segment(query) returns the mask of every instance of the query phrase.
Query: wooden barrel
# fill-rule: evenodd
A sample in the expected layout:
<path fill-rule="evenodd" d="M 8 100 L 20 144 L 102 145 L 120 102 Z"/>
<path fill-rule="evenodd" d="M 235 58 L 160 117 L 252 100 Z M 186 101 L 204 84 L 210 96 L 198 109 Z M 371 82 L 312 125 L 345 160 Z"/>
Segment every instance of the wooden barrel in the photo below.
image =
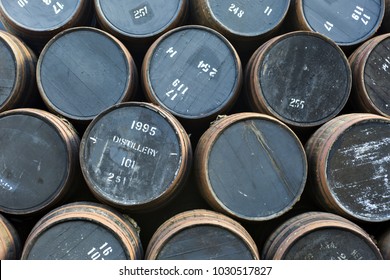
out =
<path fill-rule="evenodd" d="M 34 53 L 20 40 L 16 37 L 4 31 L 0 31 L 0 55 L 1 59 L 0 72 L 0 112 L 20 107 L 26 106 L 32 102 L 32 99 L 36 98 L 36 80 L 35 76 L 37 59 Z"/>
<path fill-rule="evenodd" d="M 249 105 L 254 111 L 268 114 L 277 118 L 292 127 L 300 129 L 316 127 L 328 121 L 341 112 L 348 100 L 350 94 L 352 81 L 351 70 L 346 57 L 340 48 L 333 42 L 324 36 L 317 33 L 304 31 L 298 31 L 281 35 L 270 40 L 259 48 L 252 56 L 246 68 L 245 78 Z"/>
<path fill-rule="evenodd" d="M 55 209 L 44 216 L 39 220 L 32 230 L 27 239 L 24 246 L 21 258 L 25 260 L 127 260 L 143 259 L 143 253 L 142 245 L 139 238 L 139 229 L 134 220 L 104 205 L 88 202 L 78 202 L 76 203 L 67 204 Z"/>
<path fill-rule="evenodd" d="M 71 191 L 72 185 L 78 177 L 79 171 L 78 153 L 79 149 L 79 137 L 69 123 L 50 113 L 36 109 L 14 109 L 0 114 L 0 141 L 2 148 L 0 159 L 0 212 L 19 215 L 35 214 L 49 209 L 64 199 Z"/>
<path fill-rule="evenodd" d="M 328 211 L 333 212 L 354 220 L 369 222 L 382 222 L 390 220 L 390 185 L 389 181 L 390 159 L 390 119 L 372 114 L 357 113 L 344 115 L 337 117 L 320 128 L 314 133 L 306 144 L 306 150 L 309 166 L 309 180 L 307 190 L 310 191 L 319 206 Z"/>
<path fill-rule="evenodd" d="M 19 259 L 21 253 L 22 247 L 20 239 L 18 233 L 14 227 L 4 216 L 0 214 L 0 260 L 15 260 Z"/>
<path fill-rule="evenodd" d="M 117 39 L 108 33 L 92 27 L 78 27 L 69 29 L 58 34 L 45 46 L 38 60 L 37 71 L 38 88 L 45 103 L 52 112 L 63 116 L 72 121 L 83 123 L 88 123 L 100 113 L 115 104 L 131 100 L 136 90 L 138 83 L 137 70 L 131 55 L 123 44 Z"/>
<path fill-rule="evenodd" d="M 225 36 L 241 53 L 251 51 L 255 49 L 263 42 L 278 31 L 283 23 L 290 5 L 290 0 L 284 0 L 274 1 L 270 0 L 262 1 L 238 0 L 233 3 L 221 0 L 201 0 L 199 1 L 191 1 L 192 6 L 191 9 L 194 23 L 207 26 L 216 30 Z"/>
<path fill-rule="evenodd" d="M 347 1 L 341 0 L 327 1 L 295 0 L 295 4 L 293 10 L 293 17 L 296 27 L 302 30 L 314 31 L 324 35 L 336 42 L 339 46 L 347 48 L 353 48 L 357 46 L 374 35 L 382 24 L 385 10 L 385 0 L 353 0 Z"/>
<path fill-rule="evenodd" d="M 132 1 L 124 0 L 94 0 L 96 13 L 98 22 L 101 27 L 121 40 L 127 45 L 129 49 L 136 51 L 141 49 L 146 51 L 156 39 L 166 32 L 183 24 L 186 20 L 188 12 L 188 0 L 172 0 L 168 1 L 164 0 L 145 1 L 141 0 Z"/>
<path fill-rule="evenodd" d="M 381 233 L 378 238 L 378 246 L 381 252 L 384 259 L 386 260 L 390 260 L 390 226 L 389 228 Z"/>
<path fill-rule="evenodd" d="M 232 107 L 240 92 L 242 81 L 242 69 L 240 59 L 232 45 L 219 33 L 207 27 L 190 25 L 176 28 L 161 36 L 149 49 L 144 59 L 142 71 L 142 84 L 148 100 L 165 108 L 182 121 L 192 124 L 214 120 L 216 116 L 228 111 Z"/>
<path fill-rule="evenodd" d="M 288 220 L 275 229 L 266 242 L 263 248 L 262 255 L 262 259 L 275 260 L 381 260 L 382 258 L 379 250 L 374 242 L 368 234 L 362 228 L 348 220 L 336 215 L 330 213 L 314 212 L 309 212 L 295 216 Z"/>
<path fill-rule="evenodd" d="M 57 1 L 51 0 L 38 1 L 24 0 L 14 0 L 16 1 L 0 0 L 0 17 L 4 25 L 9 32 L 21 38 L 38 53 L 51 38 L 59 32 L 71 27 L 83 25 L 87 25 L 91 21 L 92 13 L 92 1 L 88 0 L 61 0 Z"/>
<path fill-rule="evenodd" d="M 153 210 L 165 204 L 177 194 L 187 178 L 190 170 L 192 159 L 192 152 L 190 140 L 180 123 L 167 111 L 155 105 L 147 103 L 130 102 L 114 106 L 100 114 L 88 127 L 82 139 L 80 149 L 80 161 L 85 180 L 93 194 L 100 200 L 115 207 L 127 210 Z"/>
<path fill-rule="evenodd" d="M 250 221 L 261 221 L 273 219 L 289 211 L 299 199 L 306 183 L 307 171 L 307 163 L 304 148 L 295 134 L 284 124 L 276 119 L 263 114 L 251 113 L 238 113 L 221 119 L 213 124 L 201 137 L 196 148 L 194 164 L 198 185 L 205 200 L 215 209 L 235 218 Z"/>
<path fill-rule="evenodd" d="M 245 228 L 235 221 L 219 213 L 208 210 L 196 209 L 180 213 L 170 218 L 159 227 L 152 237 L 148 245 L 145 255 L 145 259 L 150 260 L 234 260 L 259 260 L 258 250 L 254 241 Z"/>
<path fill-rule="evenodd" d="M 351 96 L 353 104 L 360 112 L 372 113 L 382 115 L 386 117 L 390 117 L 390 34 L 386 34 L 375 37 L 359 47 L 349 58 L 353 75 L 353 92 Z"/>

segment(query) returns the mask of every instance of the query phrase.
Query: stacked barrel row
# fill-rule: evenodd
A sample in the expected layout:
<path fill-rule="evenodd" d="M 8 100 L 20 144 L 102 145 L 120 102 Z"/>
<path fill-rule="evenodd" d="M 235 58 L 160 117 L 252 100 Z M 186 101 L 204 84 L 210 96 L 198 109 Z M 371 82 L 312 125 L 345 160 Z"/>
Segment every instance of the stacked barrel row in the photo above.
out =
<path fill-rule="evenodd" d="M 390 259 L 390 217 L 390 1 L 380 0 L 327 1 L 299 0 L 268 1 L 174 0 L 168 1 L 82 0 L 0 1 L 0 54 L 1 58 L 0 81 L 0 229 L 1 259 L 352 259 Z"/>

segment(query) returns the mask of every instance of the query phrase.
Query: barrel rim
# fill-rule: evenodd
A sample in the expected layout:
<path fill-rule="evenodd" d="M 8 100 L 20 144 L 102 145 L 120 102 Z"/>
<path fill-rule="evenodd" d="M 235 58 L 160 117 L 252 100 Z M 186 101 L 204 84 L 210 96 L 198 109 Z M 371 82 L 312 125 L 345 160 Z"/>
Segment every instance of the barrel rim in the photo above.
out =
<path fill-rule="evenodd" d="M 221 119 L 212 125 L 201 138 L 195 152 L 195 170 L 198 174 L 197 179 L 203 197 L 216 209 L 224 212 L 230 216 L 237 218 L 241 220 L 258 222 L 270 220 L 280 216 L 288 212 L 299 200 L 305 188 L 308 174 L 308 164 L 306 154 L 302 143 L 292 129 L 279 120 L 269 115 L 254 112 L 252 113 L 236 113 Z M 208 169 L 210 153 L 215 143 L 223 133 L 227 129 L 240 122 L 250 120 L 250 119 L 263 120 L 268 121 L 287 131 L 291 136 L 292 140 L 296 142 L 297 146 L 301 151 L 301 157 L 303 170 L 302 179 L 302 183 L 296 196 L 283 210 L 268 216 L 254 217 L 249 217 L 236 212 L 223 203 L 215 192 L 210 181 Z M 209 147 L 206 150 L 205 147 Z"/>
<path fill-rule="evenodd" d="M 338 229 L 347 231 L 360 238 L 364 241 L 376 256 L 381 259 L 382 257 L 379 250 L 374 241 L 363 228 L 341 216 L 331 213 L 319 211 L 309 211 L 290 218 L 276 227 L 268 238 L 267 242 L 264 247 L 262 252 L 263 258 L 269 259 L 271 256 L 273 260 L 279 260 L 284 259 L 285 256 L 295 244 L 309 234 L 317 231 L 329 229 Z"/>
<path fill-rule="evenodd" d="M 324 173 L 319 174 L 319 180 L 321 180 L 321 189 L 326 188 L 325 192 L 328 194 L 332 204 L 336 211 L 343 215 L 355 220 L 376 223 L 390 221 L 390 216 L 386 217 L 375 215 L 372 217 L 367 217 L 367 215 L 361 215 L 361 213 L 354 213 L 352 210 L 348 209 L 335 193 L 333 188 L 329 187 L 333 185 L 329 183 L 328 175 L 330 154 L 334 147 L 334 146 L 343 135 L 356 126 L 373 121 L 378 122 L 385 123 L 390 125 L 390 121 L 388 118 L 374 114 L 366 113 L 352 113 L 339 116 L 331 121 L 333 123 L 339 120 L 345 119 L 348 121 L 338 127 L 326 141 L 324 148 L 325 152 L 319 155 L 319 161 L 324 167 Z"/>
<path fill-rule="evenodd" d="M 150 208 L 155 208 L 164 204 L 164 200 L 169 198 L 179 191 L 186 180 L 190 172 L 192 159 L 192 150 L 189 138 L 179 121 L 176 120 L 173 115 L 160 106 L 150 103 L 144 102 L 133 101 L 117 104 L 112 106 L 100 113 L 87 127 L 81 140 L 79 157 L 82 173 L 89 188 L 97 198 L 114 207 L 121 208 L 128 210 L 150 210 Z M 164 192 L 155 197 L 141 203 L 135 204 L 124 203 L 123 201 L 115 200 L 111 197 L 106 195 L 101 189 L 92 184 L 85 158 L 85 150 L 89 134 L 93 128 L 102 118 L 118 109 L 135 107 L 134 106 L 140 107 L 160 116 L 168 123 L 175 135 L 181 150 L 181 157 L 177 171 L 177 173 Z"/>
<path fill-rule="evenodd" d="M 89 0 L 77 0 L 77 5 L 73 12 L 72 13 L 69 18 L 64 19 L 62 22 L 48 28 L 36 28 L 32 29 L 31 27 L 21 23 L 15 20 L 4 7 L 3 0 L 0 0 L 0 11 L 1 17 L 5 16 L 11 21 L 12 25 L 11 25 L 13 30 L 16 26 L 16 28 L 20 33 L 20 30 L 27 31 L 33 33 L 38 34 L 42 32 L 49 33 L 54 32 L 65 29 L 68 24 L 84 7 Z"/>
<path fill-rule="evenodd" d="M 285 0 L 286 2 L 286 8 L 283 13 L 283 14 L 279 20 L 272 26 L 268 26 L 263 32 L 239 32 L 235 30 L 229 29 L 227 25 L 220 20 L 216 15 L 211 8 L 210 4 L 210 0 L 200 0 L 202 1 L 196 0 L 200 2 L 205 2 L 208 8 L 208 12 L 215 21 L 216 24 L 221 33 L 227 34 L 226 35 L 226 37 L 237 36 L 241 36 L 245 38 L 246 40 L 250 40 L 259 39 L 271 33 L 276 29 L 281 26 L 285 19 L 288 13 L 290 6 L 290 2 L 294 0 Z"/>
<path fill-rule="evenodd" d="M 76 158 L 72 151 L 74 150 L 73 144 L 77 144 L 66 140 L 72 140 L 68 134 L 70 130 L 67 126 L 61 125 L 62 121 L 57 120 L 58 117 L 50 113 L 40 109 L 26 108 L 22 108 L 18 109 L 14 109 L 1 113 L 0 114 L 0 120 L 4 117 L 9 117 L 15 115 L 29 116 L 30 117 L 36 118 L 44 122 L 54 130 L 54 131 L 62 141 L 64 149 L 66 153 L 66 169 L 62 179 L 59 185 L 54 192 L 39 205 L 22 209 L 13 209 L 1 207 L 1 211 L 5 213 L 17 215 L 30 215 L 39 213 L 55 205 L 64 197 L 71 187 L 70 181 L 74 175 L 75 170 L 72 166 Z"/>
<path fill-rule="evenodd" d="M 322 34 L 311 31 L 293 31 L 277 36 L 270 40 L 258 49 L 262 48 L 260 52 L 256 53 L 255 60 L 251 67 L 254 74 L 254 78 L 251 83 L 259 86 L 254 86 L 254 96 L 261 96 L 266 104 L 266 109 L 275 117 L 290 126 L 300 128 L 308 128 L 320 126 L 338 115 L 346 105 L 349 99 L 352 87 L 352 72 L 347 58 L 341 48 L 330 39 Z M 285 117 L 279 113 L 272 107 L 262 89 L 262 79 L 261 70 L 265 59 L 272 48 L 285 40 L 287 40 L 296 36 L 313 37 L 323 41 L 325 43 L 332 47 L 339 56 L 344 65 L 346 74 L 346 89 L 343 98 L 337 107 L 330 115 L 326 116 L 319 120 L 307 122 L 308 121 L 295 121 Z"/>
<path fill-rule="evenodd" d="M 20 63 L 21 57 L 18 57 L 18 55 L 21 56 L 21 52 L 14 41 L 14 37 L 13 39 L 7 32 L 0 30 L 0 39 L 6 47 L 13 58 L 14 66 L 15 79 L 14 79 L 12 88 L 10 91 L 10 93 L 3 103 L 0 103 L 0 112 L 1 112 L 7 109 L 7 105 L 14 97 L 15 91 L 20 90 L 20 86 L 17 85 L 21 83 L 23 71 L 22 67 Z M 11 42 L 7 41 L 10 40 Z"/>
<path fill-rule="evenodd" d="M 155 31 L 147 34 L 135 34 L 127 32 L 123 30 L 111 22 L 106 16 L 101 6 L 101 0 L 93 0 L 95 4 L 95 10 L 97 18 L 102 25 L 108 30 L 113 33 L 117 36 L 122 38 L 125 40 L 135 40 L 146 39 L 161 36 L 165 31 L 173 29 L 177 25 L 176 21 L 179 21 L 186 17 L 186 12 L 188 8 L 188 0 L 179 0 L 178 6 L 176 11 L 173 16 L 166 25 Z M 183 13 L 182 18 L 177 16 Z"/>
<path fill-rule="evenodd" d="M 82 26 L 80 27 L 73 27 L 60 32 L 53 37 L 44 47 L 38 59 L 36 71 L 36 76 L 38 91 L 44 102 L 51 111 L 72 120 L 82 122 L 89 122 L 95 118 L 98 114 L 89 116 L 77 116 L 69 113 L 60 108 L 51 101 L 46 92 L 42 83 L 41 74 L 42 63 L 44 63 L 45 55 L 53 44 L 59 39 L 70 34 L 72 35 L 78 32 L 90 32 L 95 33 L 111 41 L 117 48 L 122 57 L 127 69 L 126 83 L 124 88 L 116 103 L 106 106 L 108 107 L 129 99 L 134 95 L 135 87 L 133 83 L 137 81 L 138 76 L 135 63 L 130 53 L 123 43 L 106 31 L 91 27 Z"/>
<path fill-rule="evenodd" d="M 30 232 L 27 238 L 21 255 L 21 259 L 27 259 L 32 247 L 42 234 L 53 227 L 63 222 L 80 221 L 86 221 L 105 228 L 122 246 L 124 252 L 129 259 L 133 258 L 135 259 L 143 257 L 143 250 L 142 245 L 136 225 L 126 219 L 126 217 L 121 213 L 107 205 L 94 202 L 78 201 L 80 202 L 74 202 L 57 207 L 41 217 Z M 76 216 L 73 214 L 78 214 L 82 216 Z M 130 249 L 129 245 L 134 246 Z"/>
<path fill-rule="evenodd" d="M 157 259 L 159 254 L 160 249 L 164 247 L 169 240 L 177 234 L 182 231 L 192 227 L 205 225 L 222 227 L 241 239 L 252 255 L 254 259 L 260 259 L 258 249 L 256 244 L 249 232 L 238 222 L 231 218 L 213 210 L 201 209 L 192 209 L 176 214 L 168 219 L 160 225 L 151 238 L 146 251 L 145 256 L 146 259 Z"/>
<path fill-rule="evenodd" d="M 164 108 L 177 118 L 193 121 L 200 121 L 209 119 L 227 111 L 231 108 L 239 96 L 243 80 L 242 64 L 239 56 L 233 45 L 219 32 L 211 28 L 200 25 L 184 25 L 171 30 L 161 36 L 151 45 L 146 54 L 142 64 L 141 77 L 142 86 L 143 86 L 146 97 L 149 101 Z M 218 107 L 206 114 L 200 115 L 187 115 L 175 112 L 175 111 L 162 102 L 152 87 L 152 84 L 150 78 L 150 63 L 157 48 L 166 38 L 176 33 L 182 32 L 186 30 L 190 30 L 193 29 L 200 30 L 212 34 L 221 40 L 231 52 L 233 60 L 235 61 L 236 69 L 237 74 L 232 88 L 225 101 L 221 103 Z"/>
<path fill-rule="evenodd" d="M 390 33 L 387 33 L 373 38 L 369 41 L 374 45 L 370 46 L 370 45 L 364 50 L 365 52 L 364 56 L 360 59 L 362 59 L 359 63 L 363 63 L 362 67 L 362 71 L 359 71 L 359 75 L 358 79 L 359 81 L 363 81 L 363 86 L 364 90 L 362 92 L 369 102 L 371 108 L 374 108 L 375 112 L 376 113 L 381 115 L 385 117 L 390 117 L 390 109 L 388 113 L 384 112 L 373 102 L 371 94 L 369 93 L 368 86 L 366 82 L 366 68 L 368 67 L 367 63 L 371 56 L 376 50 L 380 45 L 382 43 L 387 40 L 390 40 Z"/>
<path fill-rule="evenodd" d="M 374 26 L 367 34 L 362 37 L 351 42 L 344 42 L 346 43 L 334 41 L 336 44 L 341 47 L 352 47 L 362 43 L 372 37 L 373 37 L 380 27 L 384 17 L 385 11 L 385 0 L 380 0 L 381 2 L 380 13 Z M 296 5 L 297 9 L 296 9 L 298 17 L 298 20 L 300 23 L 305 25 L 304 28 L 310 30 L 315 31 L 308 21 L 306 16 L 305 15 L 304 9 L 303 2 L 308 0 L 295 0 Z M 331 40 L 333 40 L 332 38 L 328 36 Z"/>

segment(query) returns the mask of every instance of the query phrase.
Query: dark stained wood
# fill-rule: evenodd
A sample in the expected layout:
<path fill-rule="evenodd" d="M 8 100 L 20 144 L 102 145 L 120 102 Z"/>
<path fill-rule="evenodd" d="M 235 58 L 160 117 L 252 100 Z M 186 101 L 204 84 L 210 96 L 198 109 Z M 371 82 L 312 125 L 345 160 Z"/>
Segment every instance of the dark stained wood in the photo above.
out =
<path fill-rule="evenodd" d="M 0 114 L 0 141 L 2 146 L 0 160 L 0 212 L 18 215 L 36 214 L 48 210 L 63 200 L 70 192 L 79 172 L 78 160 L 79 138 L 71 126 L 59 118 L 45 111 L 34 109 L 15 109 Z"/>
<path fill-rule="evenodd" d="M 46 45 L 39 58 L 37 68 L 37 75 L 38 87 L 43 100 L 50 110 L 67 118 L 72 121 L 88 123 L 100 113 L 111 106 L 118 103 L 131 100 L 138 84 L 138 76 L 134 62 L 129 52 L 120 41 L 108 33 L 94 28 L 80 27 L 66 30 L 60 33 Z"/>
<path fill-rule="evenodd" d="M 115 106 L 100 114 L 88 127 L 82 139 L 80 150 L 81 165 L 84 176 L 88 185 L 97 198 L 113 206 L 127 210 L 152 210 L 168 202 L 180 189 L 188 176 L 192 161 L 192 150 L 188 136 L 180 124 L 169 112 L 153 104 L 130 102 Z"/>
<path fill-rule="evenodd" d="M 185 26 L 174 29 L 160 37 L 150 48 L 144 60 L 142 72 L 142 84 L 148 100 L 165 108 L 181 120 L 191 125 L 213 120 L 218 115 L 227 112 L 233 105 L 241 89 L 242 71 L 240 59 L 231 44 L 217 32 L 209 28 L 201 26 Z"/>
<path fill-rule="evenodd" d="M 106 206 L 95 203 L 78 202 L 64 205 L 55 209 L 47 214 L 35 225 L 26 241 L 22 254 L 22 259 L 49 260 L 118 260 L 139 259 L 143 259 L 143 250 L 139 238 L 139 230 L 134 222 L 120 213 Z"/>
<path fill-rule="evenodd" d="M 2 0 L 0 3 L 0 17 L 4 25 L 9 32 L 21 38 L 36 52 L 40 52 L 46 43 L 55 35 L 61 31 L 71 27 L 90 24 L 92 14 L 92 0 L 71 0 L 49 1 L 30 1 L 24 0 L 10 1 Z"/>
<path fill-rule="evenodd" d="M 386 260 L 390 260 L 390 227 L 386 228 L 388 229 L 382 231 L 380 235 L 378 237 L 378 246 L 381 252 L 384 259 Z"/>
<path fill-rule="evenodd" d="M 290 260 L 381 260 L 382 257 L 378 248 L 372 239 L 362 228 L 346 219 L 330 213 L 314 212 L 308 212 L 296 216 L 279 225 L 269 237 L 263 249 L 262 258 L 266 259 L 281 260 L 279 259 Z"/>
<path fill-rule="evenodd" d="M 341 112 L 348 100 L 350 94 L 352 81 L 351 71 L 347 58 L 339 47 L 332 41 L 317 33 L 301 31 L 297 31 L 281 35 L 270 40 L 259 48 L 253 55 L 246 69 L 246 92 L 250 105 L 254 111 L 271 115 L 298 130 L 316 127 L 328 121 Z"/>
<path fill-rule="evenodd" d="M 334 41 L 340 46 L 348 48 L 352 48 L 357 46 L 374 35 L 380 27 L 384 16 L 385 6 L 385 0 L 353 0 L 347 1 L 341 0 L 325 1 L 295 0 L 294 13 L 294 19 L 298 29 L 307 30 L 318 32 L 328 37 Z"/>
<path fill-rule="evenodd" d="M 362 112 L 378 114 L 382 115 L 386 117 L 390 117 L 390 34 L 384 34 L 373 38 L 358 48 L 349 58 L 353 75 L 353 88 L 352 101 L 354 106 Z"/>
<path fill-rule="evenodd" d="M 170 0 L 172 1 L 160 0 L 147 1 L 141 0 L 132 1 L 124 0 L 94 0 L 98 23 L 105 30 L 114 35 L 125 43 L 131 51 L 139 51 L 143 50 L 145 53 L 148 48 L 156 39 L 169 30 L 184 24 L 187 17 L 188 9 L 188 0 Z"/>
<path fill-rule="evenodd" d="M 240 0 L 230 2 L 222 0 L 202 0 L 198 1 L 191 1 L 191 11 L 193 19 L 195 23 L 207 26 L 216 30 L 225 36 L 237 49 L 241 55 L 255 50 L 263 42 L 268 39 L 280 29 L 285 18 L 290 5 L 290 0 L 284 0 L 274 1 L 270 0 L 262 1 Z"/>
<path fill-rule="evenodd" d="M 23 107 L 31 105 L 38 99 L 38 95 L 36 87 L 36 67 L 37 59 L 35 55 L 21 40 L 5 31 L 0 31 L 0 55 L 1 59 L 0 72 L 0 112 L 20 107 Z"/>
<path fill-rule="evenodd" d="M 389 195 L 390 187 L 389 181 L 390 159 L 390 119 L 377 115 L 359 113 L 361 114 L 349 114 L 337 117 L 323 126 L 314 133 L 306 144 L 306 149 L 309 165 L 309 176 L 308 189 L 322 208 L 354 220 L 369 222 L 384 222 L 390 220 L 390 199 Z"/>
<path fill-rule="evenodd" d="M 173 260 L 253 260 L 258 259 L 258 253 L 257 248 L 252 238 L 242 226 L 233 220 L 219 213 L 207 210 L 194 209 L 196 210 L 183 212 L 172 217 L 159 227 L 153 236 L 147 249 L 145 259 Z"/>
<path fill-rule="evenodd" d="M 0 214 L 0 260 L 15 260 L 19 259 L 21 254 L 22 248 L 22 244 L 18 233 L 13 225 L 4 216 Z"/>
<path fill-rule="evenodd" d="M 294 133 L 284 124 L 276 119 L 262 114 L 252 113 L 238 113 L 224 118 L 216 122 L 203 134 L 196 148 L 194 164 L 198 185 L 203 195 L 213 208 L 239 219 L 250 221 L 263 221 L 275 218 L 290 210 L 299 199 L 303 191 L 306 182 L 307 170 L 306 156 L 302 145 Z"/>
<path fill-rule="evenodd" d="M 383 33 L 389 33 L 390 31 L 390 0 L 385 0 L 385 14 L 383 19 L 382 24 L 380 31 Z"/>

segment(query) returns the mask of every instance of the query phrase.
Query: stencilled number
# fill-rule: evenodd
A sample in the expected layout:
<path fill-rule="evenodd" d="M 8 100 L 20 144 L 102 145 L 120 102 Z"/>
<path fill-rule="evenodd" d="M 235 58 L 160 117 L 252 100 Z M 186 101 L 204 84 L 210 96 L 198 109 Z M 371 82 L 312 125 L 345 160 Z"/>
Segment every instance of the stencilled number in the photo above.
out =
<path fill-rule="evenodd" d="M 87 253 L 91 260 L 104 260 L 104 257 L 107 256 L 113 252 L 113 250 L 111 246 L 108 246 L 108 243 L 106 242 L 99 247 L 98 248 L 94 247 Z"/>
<path fill-rule="evenodd" d="M 20 7 L 23 8 L 29 3 L 28 0 L 18 0 L 17 2 Z"/>
<path fill-rule="evenodd" d="M 218 72 L 218 70 L 202 60 L 203 61 L 200 61 L 197 67 L 197 68 L 202 70 L 204 73 L 208 73 L 211 78 L 214 78 Z"/>
<path fill-rule="evenodd" d="M 148 14 L 148 8 L 149 7 L 145 6 L 141 8 L 133 11 L 134 17 L 135 19 L 139 19 L 143 17 L 146 17 Z"/>
<path fill-rule="evenodd" d="M 183 95 L 187 94 L 186 93 L 189 89 L 187 86 L 178 79 L 176 79 L 172 84 L 173 89 L 172 89 L 167 92 L 166 91 L 166 96 L 168 96 L 173 102 L 179 94 Z"/>
<path fill-rule="evenodd" d="M 55 2 L 57 3 L 53 4 L 53 7 L 55 14 L 59 14 L 64 8 L 64 4 L 63 4 L 59 2 Z"/>
<path fill-rule="evenodd" d="M 365 25 L 367 25 L 371 19 L 371 17 L 364 13 L 364 8 L 360 7 L 361 6 L 356 6 L 351 16 L 354 20 L 358 21 L 361 20 L 361 22 Z"/>
<path fill-rule="evenodd" d="M 245 13 L 244 10 L 243 10 L 239 7 L 234 4 L 231 4 L 229 8 L 229 12 L 233 13 L 235 15 L 240 18 L 242 18 Z"/>
<path fill-rule="evenodd" d="M 172 47 L 170 47 L 166 52 L 167 55 L 168 53 L 170 57 L 173 58 L 177 53 L 177 51 Z"/>
<path fill-rule="evenodd" d="M 324 25 L 325 28 L 330 32 L 334 26 L 331 22 L 327 21 L 326 21 Z"/>
<path fill-rule="evenodd" d="M 304 109 L 305 105 L 305 101 L 299 99 L 293 98 L 291 98 L 289 104 L 290 107 L 298 109 Z"/>
<path fill-rule="evenodd" d="M 273 10 L 271 7 L 267 6 L 264 12 L 264 14 L 267 14 L 265 15 L 270 16 Z"/>

